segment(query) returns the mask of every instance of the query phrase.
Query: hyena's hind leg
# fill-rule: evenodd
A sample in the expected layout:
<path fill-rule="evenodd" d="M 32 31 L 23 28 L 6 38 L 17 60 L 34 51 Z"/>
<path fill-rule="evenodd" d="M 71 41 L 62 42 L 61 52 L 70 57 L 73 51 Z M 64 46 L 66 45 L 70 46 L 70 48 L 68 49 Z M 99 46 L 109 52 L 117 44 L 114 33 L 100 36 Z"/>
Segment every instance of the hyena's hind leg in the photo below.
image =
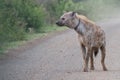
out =
<path fill-rule="evenodd" d="M 101 55 L 102 59 L 101 57 L 101 63 L 104 71 L 107 71 L 106 64 L 105 66 L 105 61 L 106 51 L 105 46 L 102 46 L 100 47 L 101 51 Z"/>

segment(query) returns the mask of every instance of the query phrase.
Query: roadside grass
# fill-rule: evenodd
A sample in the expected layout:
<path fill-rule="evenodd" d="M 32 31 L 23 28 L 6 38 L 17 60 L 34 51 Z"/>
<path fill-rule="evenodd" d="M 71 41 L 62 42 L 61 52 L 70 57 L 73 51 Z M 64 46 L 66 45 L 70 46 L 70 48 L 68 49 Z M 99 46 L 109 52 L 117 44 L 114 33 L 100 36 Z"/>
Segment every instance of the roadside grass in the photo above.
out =
<path fill-rule="evenodd" d="M 34 32 L 32 33 L 28 33 L 24 36 L 26 36 L 24 40 L 11 42 L 7 43 L 3 46 L 2 45 L 2 49 L 0 49 L 0 54 L 2 54 L 6 51 L 10 49 L 13 49 L 18 48 L 22 45 L 28 42 L 29 41 L 40 38 L 44 36 L 46 36 L 50 34 L 50 33 L 54 33 L 56 31 L 62 31 L 68 29 L 64 27 L 58 27 L 54 25 L 50 26 L 43 27 L 41 28 L 40 33 L 34 33 Z"/>

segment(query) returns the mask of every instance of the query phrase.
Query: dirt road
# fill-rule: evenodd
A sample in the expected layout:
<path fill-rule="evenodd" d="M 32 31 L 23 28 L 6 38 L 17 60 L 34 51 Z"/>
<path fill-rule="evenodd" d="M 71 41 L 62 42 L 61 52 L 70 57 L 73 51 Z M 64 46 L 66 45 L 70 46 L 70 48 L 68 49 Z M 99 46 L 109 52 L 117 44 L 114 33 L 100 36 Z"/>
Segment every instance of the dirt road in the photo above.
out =
<path fill-rule="evenodd" d="M 16 54 L 15 52 L 14 56 L 10 56 L 0 60 L 0 80 L 120 80 L 120 20 L 119 19 L 115 19 L 107 21 L 103 21 L 97 24 L 101 25 L 104 30 L 105 30 L 107 39 L 107 49 L 106 64 L 108 68 L 108 71 L 106 72 L 102 71 L 102 67 L 100 63 L 100 52 L 95 59 L 95 71 L 83 72 L 82 71 L 82 57 L 80 48 L 79 43 L 77 39 L 77 35 L 75 31 L 73 30 L 69 30 L 65 32 L 58 35 L 53 36 L 45 40 L 39 42 L 33 47 L 21 52 L 21 53 L 18 54 L 16 50 Z"/>

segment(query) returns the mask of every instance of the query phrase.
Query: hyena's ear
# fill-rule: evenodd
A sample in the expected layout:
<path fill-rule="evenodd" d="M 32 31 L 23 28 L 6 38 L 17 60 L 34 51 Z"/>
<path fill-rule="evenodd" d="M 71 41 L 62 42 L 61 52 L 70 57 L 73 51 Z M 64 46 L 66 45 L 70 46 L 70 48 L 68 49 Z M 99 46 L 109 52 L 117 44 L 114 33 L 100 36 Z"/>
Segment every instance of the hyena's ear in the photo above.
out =
<path fill-rule="evenodd" d="M 76 13 L 77 12 L 72 12 L 71 15 L 73 17 L 75 17 Z"/>

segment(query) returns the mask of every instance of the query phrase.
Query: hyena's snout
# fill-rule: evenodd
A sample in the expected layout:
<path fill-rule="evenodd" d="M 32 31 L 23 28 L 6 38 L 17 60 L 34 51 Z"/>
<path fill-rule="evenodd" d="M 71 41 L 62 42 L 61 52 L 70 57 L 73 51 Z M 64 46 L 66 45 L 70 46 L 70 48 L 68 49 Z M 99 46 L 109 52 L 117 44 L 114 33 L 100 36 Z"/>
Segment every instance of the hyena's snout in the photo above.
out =
<path fill-rule="evenodd" d="M 60 24 L 59 21 L 56 21 L 56 25 L 59 25 Z"/>
<path fill-rule="evenodd" d="M 56 24 L 59 26 L 64 26 L 64 23 L 62 21 L 58 20 L 57 22 L 56 20 Z"/>

